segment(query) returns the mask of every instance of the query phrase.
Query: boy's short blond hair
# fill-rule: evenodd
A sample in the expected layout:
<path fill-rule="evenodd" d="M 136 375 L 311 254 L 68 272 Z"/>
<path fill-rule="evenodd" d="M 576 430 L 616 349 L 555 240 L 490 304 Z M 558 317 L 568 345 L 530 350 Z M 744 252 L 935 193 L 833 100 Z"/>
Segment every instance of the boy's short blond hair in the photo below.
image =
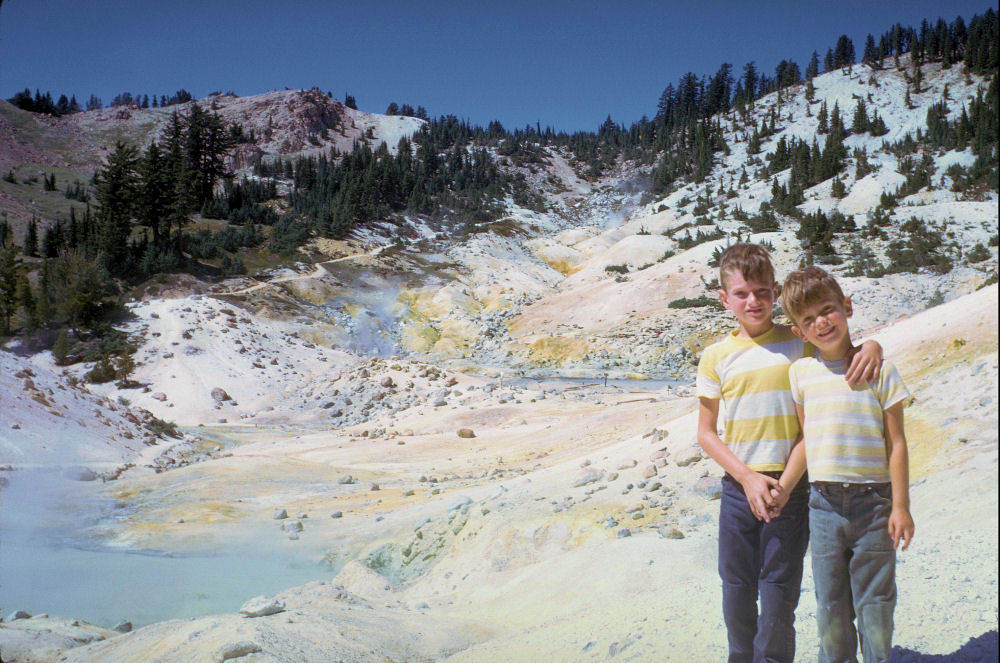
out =
<path fill-rule="evenodd" d="M 840 301 L 844 300 L 843 291 L 834 277 L 821 268 L 813 266 L 797 270 L 788 275 L 783 284 L 780 298 L 782 307 L 785 312 L 793 321 L 797 321 L 797 316 L 803 309 L 828 296 Z"/>
<path fill-rule="evenodd" d="M 728 247 L 722 254 L 719 261 L 720 284 L 723 289 L 728 289 L 729 275 L 734 272 L 738 272 L 747 281 L 753 280 L 763 283 L 771 284 L 775 282 L 774 269 L 767 251 L 761 245 L 748 243 L 737 243 Z"/>

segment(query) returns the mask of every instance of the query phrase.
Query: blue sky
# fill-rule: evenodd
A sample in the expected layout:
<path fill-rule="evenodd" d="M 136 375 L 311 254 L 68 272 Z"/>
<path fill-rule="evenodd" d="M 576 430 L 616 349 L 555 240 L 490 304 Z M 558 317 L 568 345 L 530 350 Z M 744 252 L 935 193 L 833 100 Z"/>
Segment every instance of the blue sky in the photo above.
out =
<path fill-rule="evenodd" d="M 155 2 L 148 0 L 0 0 L 0 97 L 9 98 L 25 87 L 75 96 L 83 104 L 92 92 L 107 103 L 120 92 L 168 96 L 183 87 L 199 98 L 215 91 L 252 95 L 276 89 L 318 87 L 340 99 L 351 93 L 362 110 L 383 113 L 390 101 L 424 106 L 431 115 L 453 114 L 482 126 L 497 118 L 509 129 L 539 122 L 564 131 L 594 130 L 609 114 L 617 122 L 629 124 L 655 112 L 661 90 L 687 72 L 711 75 L 723 61 L 731 63 L 737 75 L 750 59 L 771 75 L 780 59 L 795 60 L 803 70 L 813 50 L 823 56 L 842 33 L 853 39 L 859 58 L 868 32 L 877 37 L 896 22 L 917 27 L 921 20 L 984 14 L 990 2 L 906 0 L 801 0 L 657 2 L 648 1 L 544 0 L 385 2 L 214 0 Z"/>

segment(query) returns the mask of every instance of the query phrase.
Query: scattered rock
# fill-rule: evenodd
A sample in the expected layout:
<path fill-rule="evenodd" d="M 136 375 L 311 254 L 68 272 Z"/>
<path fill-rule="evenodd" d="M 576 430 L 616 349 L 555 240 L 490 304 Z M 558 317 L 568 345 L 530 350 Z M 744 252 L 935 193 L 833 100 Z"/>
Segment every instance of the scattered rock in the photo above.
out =
<path fill-rule="evenodd" d="M 225 390 L 219 387 L 216 387 L 211 390 L 211 395 L 214 400 L 220 403 L 226 401 L 231 400 L 231 398 Z"/>
<path fill-rule="evenodd" d="M 274 513 L 273 518 L 279 520 L 288 518 L 288 514 L 286 509 L 279 509 Z"/>
<path fill-rule="evenodd" d="M 16 610 L 9 614 L 3 621 L 8 623 L 14 621 L 22 619 L 27 619 L 31 618 L 31 615 L 25 611 L 21 610 Z"/>
<path fill-rule="evenodd" d="M 122 620 L 117 623 L 112 629 L 116 631 L 122 633 L 127 633 L 132 631 L 133 625 L 130 621 L 126 620 Z"/>
<path fill-rule="evenodd" d="M 627 528 L 618 530 L 616 537 L 620 539 L 623 538 L 627 538 L 632 536 L 631 530 Z"/>
<path fill-rule="evenodd" d="M 674 527 L 665 526 L 661 526 L 658 530 L 659 535 L 663 538 L 672 539 L 681 539 L 685 538 L 684 534 L 681 531 Z"/>
<path fill-rule="evenodd" d="M 282 530 L 289 532 L 299 532 L 303 531 L 303 524 L 298 519 L 293 521 L 288 521 L 282 525 Z"/>
<path fill-rule="evenodd" d="M 337 483 L 343 485 L 354 484 L 356 481 L 354 477 L 350 475 L 344 475 L 338 479 Z"/>
<path fill-rule="evenodd" d="M 239 613 L 246 617 L 251 618 L 273 615 L 285 611 L 285 605 L 283 601 L 263 596 L 258 596 L 249 600 L 241 606 Z"/>
<path fill-rule="evenodd" d="M 162 402 L 167 400 L 167 397 L 165 393 L 161 392 L 156 392 L 151 395 L 151 398 Z"/>
<path fill-rule="evenodd" d="M 330 517 L 334 519 L 339 519 L 343 517 L 343 512 L 341 511 L 336 511 L 332 512 Z"/>
<path fill-rule="evenodd" d="M 94 471 L 88 468 L 80 466 L 68 467 L 63 473 L 63 476 L 68 479 L 76 481 L 87 482 L 96 480 L 98 476 Z"/>
<path fill-rule="evenodd" d="M 221 663 L 232 659 L 241 658 L 250 654 L 259 653 L 263 650 L 257 643 L 246 641 L 239 642 L 228 644 L 221 648 L 216 655 L 215 660 Z"/>
<path fill-rule="evenodd" d="M 702 460 L 702 453 L 700 447 L 689 447 L 689 448 L 679 453 L 676 460 L 676 465 L 680 467 L 685 467 Z"/>
<path fill-rule="evenodd" d="M 649 465 L 643 470 L 642 475 L 643 479 L 648 479 L 657 476 L 657 468 L 653 465 Z"/>
<path fill-rule="evenodd" d="M 476 436 L 473 430 L 469 428 L 460 428 L 457 432 L 458 438 L 475 438 Z"/>
<path fill-rule="evenodd" d="M 701 496 L 707 500 L 713 500 L 720 499 L 721 495 L 721 483 L 718 477 L 707 476 L 701 478 L 696 484 L 694 489 L 695 493 Z"/>
<path fill-rule="evenodd" d="M 573 487 L 581 487 L 598 481 L 601 479 L 602 473 L 594 469 L 590 469 L 574 482 Z"/>

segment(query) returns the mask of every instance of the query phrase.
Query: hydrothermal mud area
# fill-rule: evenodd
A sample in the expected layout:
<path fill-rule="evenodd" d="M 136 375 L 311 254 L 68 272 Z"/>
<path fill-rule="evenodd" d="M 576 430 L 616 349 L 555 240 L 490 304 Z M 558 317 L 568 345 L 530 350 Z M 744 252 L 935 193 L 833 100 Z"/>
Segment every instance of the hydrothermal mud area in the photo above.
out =
<path fill-rule="evenodd" d="M 169 619 L 195 617 L 236 610 L 247 599 L 319 579 L 328 579 L 336 573 L 315 550 L 284 545 L 271 533 L 249 531 L 228 545 L 206 541 L 206 549 L 184 552 L 111 546 L 98 533 L 134 516 L 134 511 L 110 498 L 101 482 L 78 482 L 52 471 L 20 471 L 7 473 L 8 483 L 0 489 L 0 613 L 21 610 L 34 614 L 68 615 L 109 628 L 126 619 L 136 627 Z"/>

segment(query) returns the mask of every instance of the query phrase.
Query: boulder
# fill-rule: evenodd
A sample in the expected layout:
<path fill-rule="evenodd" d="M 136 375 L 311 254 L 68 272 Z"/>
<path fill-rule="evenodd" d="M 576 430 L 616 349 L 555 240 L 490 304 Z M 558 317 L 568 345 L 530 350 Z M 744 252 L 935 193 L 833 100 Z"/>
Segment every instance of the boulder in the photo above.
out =
<path fill-rule="evenodd" d="M 222 402 L 227 401 L 232 399 L 225 390 L 219 387 L 216 387 L 211 390 L 211 395 L 214 400 L 218 402 Z"/>
<path fill-rule="evenodd" d="M 663 538 L 672 539 L 681 539 L 685 538 L 684 534 L 681 531 L 674 527 L 665 526 L 661 526 L 658 530 L 659 535 Z"/>
<path fill-rule="evenodd" d="M 707 500 L 713 500 L 720 499 L 721 495 L 721 483 L 718 477 L 708 476 L 702 478 L 695 484 L 694 492 Z"/>
<path fill-rule="evenodd" d="M 86 467 L 80 466 L 75 466 L 67 468 L 63 473 L 63 476 L 68 479 L 76 481 L 84 481 L 84 482 L 96 480 L 98 476 L 94 471 Z"/>
<path fill-rule="evenodd" d="M 573 487 L 581 487 L 599 481 L 603 474 L 595 469 L 590 469 L 574 482 Z"/>
<path fill-rule="evenodd" d="M 459 428 L 456 435 L 460 438 L 475 438 L 476 436 L 473 430 L 469 428 Z"/>
<path fill-rule="evenodd" d="M 258 596 L 249 600 L 240 608 L 239 613 L 245 617 L 252 618 L 273 615 L 285 611 L 285 603 L 279 600 L 262 596 Z"/>
<path fill-rule="evenodd" d="M 700 447 L 690 447 L 678 453 L 676 460 L 677 467 L 685 467 L 702 460 L 703 456 Z"/>
<path fill-rule="evenodd" d="M 225 645 L 219 649 L 215 657 L 215 661 L 222 663 L 231 660 L 245 657 L 251 654 L 262 652 L 262 648 L 256 643 L 247 641 L 232 643 Z"/>

